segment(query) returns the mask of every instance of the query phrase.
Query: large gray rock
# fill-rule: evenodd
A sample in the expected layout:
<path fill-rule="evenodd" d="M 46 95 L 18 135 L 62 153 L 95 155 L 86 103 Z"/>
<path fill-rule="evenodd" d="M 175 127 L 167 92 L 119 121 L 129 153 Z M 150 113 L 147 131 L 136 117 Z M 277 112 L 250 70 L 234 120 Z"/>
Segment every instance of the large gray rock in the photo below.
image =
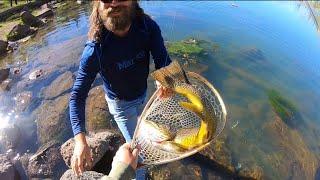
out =
<path fill-rule="evenodd" d="M 124 141 L 121 135 L 117 133 L 110 131 L 106 131 L 86 136 L 86 138 L 87 142 L 92 151 L 93 161 L 93 167 L 106 155 L 110 157 L 111 158 L 107 161 L 103 162 L 104 166 L 108 166 L 111 165 L 112 159 L 119 147 L 121 145 L 125 142 Z M 68 167 L 70 167 L 71 162 L 71 158 L 73 154 L 74 146 L 74 138 L 70 139 L 61 146 L 61 154 L 64 160 Z M 91 169 L 85 169 L 88 170 L 93 170 Z"/>
<path fill-rule="evenodd" d="M 28 174 L 30 178 L 42 178 L 59 179 L 62 175 L 67 169 L 61 156 L 60 151 L 60 145 L 59 143 L 55 141 L 51 141 L 40 148 L 39 149 L 34 155 L 30 157 L 28 165 Z"/>
<path fill-rule="evenodd" d="M 48 3 L 45 4 L 44 3 L 41 7 L 41 10 L 49 9 L 53 9 L 52 5 Z"/>
<path fill-rule="evenodd" d="M 24 24 L 32 27 L 40 27 L 44 25 L 44 21 L 43 23 L 39 18 L 34 16 L 28 11 L 23 11 L 21 14 L 21 19 Z"/>
<path fill-rule="evenodd" d="M 93 171 L 86 171 L 79 177 L 75 176 L 75 175 L 72 170 L 73 169 L 70 169 L 66 171 L 60 179 L 61 180 L 89 180 L 100 179 L 103 175 L 104 177 L 104 174 Z"/>
<path fill-rule="evenodd" d="M 6 53 L 7 52 L 8 42 L 1 40 L 0 41 L 0 55 L 2 55 Z"/>
<path fill-rule="evenodd" d="M 7 157 L 6 155 L 2 154 L 0 156 L 0 179 L 3 180 L 16 180 L 20 179 L 20 177 L 17 171 L 14 166 Z"/>
<path fill-rule="evenodd" d="M 9 77 L 10 69 L 8 68 L 4 69 L 0 69 L 0 84 Z"/>
<path fill-rule="evenodd" d="M 48 18 L 54 16 L 54 13 L 52 9 L 50 8 L 43 8 L 39 14 L 38 13 L 37 17 L 42 19 L 43 18 Z"/>
<path fill-rule="evenodd" d="M 59 141 L 61 142 L 65 140 L 64 138 L 70 134 L 71 134 L 71 129 L 69 119 L 69 114 L 67 110 L 68 109 L 69 95 L 70 94 L 66 94 L 57 98 L 54 100 L 45 100 L 38 109 L 35 110 L 36 121 L 37 127 L 38 140 L 39 140 L 41 144 L 43 144 L 50 141 L 54 139 Z"/>
<path fill-rule="evenodd" d="M 68 71 L 58 77 L 47 87 L 43 90 L 43 95 L 45 99 L 51 99 L 63 94 L 67 92 L 72 88 L 74 81 L 74 77 L 72 72 Z"/>
<path fill-rule="evenodd" d="M 108 109 L 107 103 L 105 99 L 105 93 L 102 86 L 98 86 L 91 89 L 88 95 L 87 101 L 86 104 L 86 127 L 87 131 L 92 132 L 98 131 L 104 129 L 112 129 L 111 123 L 110 119 L 112 119 L 112 117 Z"/>
<path fill-rule="evenodd" d="M 16 41 L 20 39 L 22 39 L 28 36 L 33 34 L 36 31 L 30 28 L 30 27 L 26 25 L 19 24 L 15 26 L 14 26 L 12 30 L 11 30 L 7 36 L 7 39 L 10 41 Z"/>

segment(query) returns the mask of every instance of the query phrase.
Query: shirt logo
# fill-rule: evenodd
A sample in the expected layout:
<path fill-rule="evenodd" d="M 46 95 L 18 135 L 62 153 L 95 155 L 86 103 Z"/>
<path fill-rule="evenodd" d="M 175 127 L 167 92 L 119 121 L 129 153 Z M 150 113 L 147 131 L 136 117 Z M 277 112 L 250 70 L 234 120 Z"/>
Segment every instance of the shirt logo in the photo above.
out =
<path fill-rule="evenodd" d="M 116 63 L 118 68 L 118 70 L 120 70 L 121 71 L 126 69 L 132 66 L 143 59 L 146 55 L 144 51 L 142 51 L 138 53 L 134 58 L 127 60 L 126 60 Z"/>

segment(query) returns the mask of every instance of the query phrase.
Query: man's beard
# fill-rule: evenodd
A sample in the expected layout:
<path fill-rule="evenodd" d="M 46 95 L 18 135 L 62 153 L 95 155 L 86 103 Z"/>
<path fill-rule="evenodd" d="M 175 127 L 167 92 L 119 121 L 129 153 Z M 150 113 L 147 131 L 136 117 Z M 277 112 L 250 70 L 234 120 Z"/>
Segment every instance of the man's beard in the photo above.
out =
<path fill-rule="evenodd" d="M 133 9 L 132 6 L 128 8 L 124 7 L 120 7 L 111 9 L 107 9 L 99 12 L 101 18 L 105 27 L 110 31 L 122 31 L 126 29 L 130 24 L 134 16 L 135 12 L 134 11 L 134 7 Z M 110 14 L 120 11 L 121 11 L 121 15 L 114 17 L 110 17 Z"/>

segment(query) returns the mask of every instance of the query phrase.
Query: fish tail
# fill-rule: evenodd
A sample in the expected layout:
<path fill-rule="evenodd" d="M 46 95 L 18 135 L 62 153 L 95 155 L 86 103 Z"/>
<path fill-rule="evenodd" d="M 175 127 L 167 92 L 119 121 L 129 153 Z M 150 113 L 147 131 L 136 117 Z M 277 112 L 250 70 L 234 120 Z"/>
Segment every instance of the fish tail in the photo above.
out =
<path fill-rule="evenodd" d="M 185 72 L 181 66 L 177 61 L 172 61 L 170 65 L 167 66 L 157 70 L 150 74 L 156 80 L 160 82 L 160 84 L 164 86 L 164 87 L 173 88 L 177 81 L 178 82 L 186 83 L 190 84 L 189 80 L 188 80 Z"/>

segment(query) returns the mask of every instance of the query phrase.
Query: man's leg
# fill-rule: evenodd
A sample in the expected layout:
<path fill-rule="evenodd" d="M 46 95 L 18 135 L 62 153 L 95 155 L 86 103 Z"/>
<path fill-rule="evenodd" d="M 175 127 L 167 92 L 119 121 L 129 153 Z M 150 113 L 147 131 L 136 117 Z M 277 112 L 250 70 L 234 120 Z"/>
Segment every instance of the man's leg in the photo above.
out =
<path fill-rule="evenodd" d="M 135 129 L 137 124 L 137 120 L 140 112 L 139 111 L 140 107 L 143 103 L 145 98 L 145 96 L 141 96 L 135 100 L 131 101 L 116 100 L 112 100 L 107 97 L 106 98 L 108 105 L 110 114 L 112 114 L 122 134 L 126 140 L 126 142 L 130 142 L 132 140 Z"/>
<path fill-rule="evenodd" d="M 113 114 L 113 116 L 120 130 L 126 141 L 127 142 L 131 142 L 137 122 L 137 117 L 138 115 L 135 107 L 132 107 L 121 111 L 117 111 L 117 113 Z"/>
<path fill-rule="evenodd" d="M 106 99 L 108 103 L 109 111 L 113 116 L 120 130 L 126 141 L 127 142 L 131 142 L 134 134 L 135 129 L 137 124 L 138 116 L 140 115 L 141 111 L 141 107 L 145 99 L 145 95 L 133 101 L 129 101 L 113 100 L 109 99 L 106 95 Z M 136 179 L 138 180 L 142 180 L 146 179 L 146 172 L 147 174 L 146 168 L 138 168 L 136 172 Z"/>

